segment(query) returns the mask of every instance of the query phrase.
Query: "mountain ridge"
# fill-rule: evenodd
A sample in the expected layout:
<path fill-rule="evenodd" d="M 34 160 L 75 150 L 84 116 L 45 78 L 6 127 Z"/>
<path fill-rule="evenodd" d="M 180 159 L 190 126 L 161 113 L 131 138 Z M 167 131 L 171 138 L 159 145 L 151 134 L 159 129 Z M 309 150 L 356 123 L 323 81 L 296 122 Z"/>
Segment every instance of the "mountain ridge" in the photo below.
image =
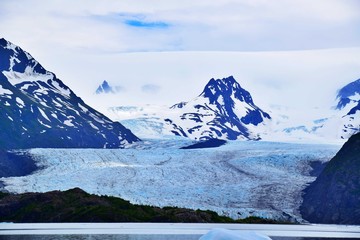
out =
<path fill-rule="evenodd" d="M 304 199 L 300 210 L 304 219 L 314 223 L 341 224 L 360 224 L 360 214 L 359 210 L 360 202 L 360 195 L 359 191 L 360 187 L 360 133 L 358 133 L 349 138 L 349 139 L 332 159 L 327 164 L 325 168 L 315 181 L 310 184 L 305 191 L 303 198 Z"/>
<path fill-rule="evenodd" d="M 23 148 L 46 147 L 65 148 L 69 147 L 117 148 L 140 140 L 133 133 L 118 122 L 114 122 L 89 106 L 58 78 L 53 73 L 46 70 L 26 51 L 2 38 L 0 42 L 0 98 L 1 106 L 0 121 L 2 128 L 0 135 L 0 148 Z"/>
<path fill-rule="evenodd" d="M 322 111 L 317 107 L 307 109 L 305 118 L 303 110 L 293 109 L 280 105 L 270 105 L 269 110 L 265 112 L 254 104 L 250 93 L 243 89 L 239 99 L 247 99 L 248 105 L 243 106 L 242 110 L 248 111 L 247 116 L 240 116 L 242 133 L 238 137 L 235 133 L 229 137 L 220 137 L 228 140 L 243 139 L 274 141 L 310 141 L 316 143 L 327 143 L 342 144 L 351 136 L 360 131 L 360 79 L 347 84 L 338 90 L 334 98 L 337 102 L 330 101 L 326 111 Z M 235 95 L 229 87 L 233 81 L 231 75 L 227 83 L 211 78 L 200 95 L 189 101 L 183 101 L 171 106 L 169 110 L 154 106 L 131 107 L 131 111 L 126 115 L 124 111 L 125 107 L 113 107 L 108 111 L 113 117 L 140 134 L 145 133 L 144 137 L 158 137 L 154 134 L 167 135 L 175 135 L 192 138 L 196 140 L 204 140 L 208 138 L 218 138 L 217 133 L 222 134 L 227 130 L 213 128 L 219 123 L 202 122 L 200 118 L 213 117 L 217 114 L 222 115 L 226 119 L 232 121 L 234 114 L 232 108 L 235 102 L 228 96 Z M 208 128 L 204 132 L 204 137 L 194 134 L 209 123 Z M 228 125 L 231 134 L 232 128 L 236 129 L 236 121 Z M 222 105 L 225 94 L 229 108 Z M 255 133 L 254 135 L 248 134 L 244 126 Z M 218 90 L 222 84 L 221 95 Z"/>
<path fill-rule="evenodd" d="M 359 94 L 360 96 L 360 79 L 358 79 L 344 86 L 343 88 L 339 89 L 336 99 L 338 100 L 338 105 L 337 103 L 336 109 L 342 110 L 340 109 L 342 109 L 351 102 L 351 100 L 350 98 L 357 94 Z"/>
<path fill-rule="evenodd" d="M 250 93 L 241 87 L 239 83 L 235 80 L 233 76 L 221 79 L 210 79 L 201 94 L 194 99 L 188 102 L 183 102 L 173 105 L 171 109 L 182 111 L 179 117 L 165 119 L 166 124 L 170 127 L 170 131 L 177 135 L 193 138 L 197 140 L 203 140 L 212 138 L 216 138 L 234 140 L 239 138 L 244 139 L 259 140 L 260 136 L 254 132 L 254 128 L 250 130 L 249 125 L 257 126 L 262 123 L 267 119 L 271 119 L 270 115 L 260 109 L 254 103 Z"/>

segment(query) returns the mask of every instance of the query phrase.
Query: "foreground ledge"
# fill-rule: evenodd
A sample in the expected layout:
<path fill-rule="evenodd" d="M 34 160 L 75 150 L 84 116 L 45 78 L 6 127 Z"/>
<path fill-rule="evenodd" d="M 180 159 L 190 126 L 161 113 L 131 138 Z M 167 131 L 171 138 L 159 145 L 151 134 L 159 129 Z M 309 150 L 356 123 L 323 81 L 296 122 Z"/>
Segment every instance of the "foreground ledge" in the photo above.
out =
<path fill-rule="evenodd" d="M 86 235 L 106 234 L 125 235 L 149 235 L 153 234 L 160 235 L 202 235 L 214 228 L 223 228 L 238 232 L 247 232 L 251 231 L 272 237 L 318 237 L 341 238 L 360 238 L 360 226 L 340 225 L 279 225 L 257 224 L 200 224 L 178 223 L 40 223 L 32 224 L 26 223 L 22 224 L 16 223 L 0 223 L 0 235 L 75 235 L 79 234 Z"/>

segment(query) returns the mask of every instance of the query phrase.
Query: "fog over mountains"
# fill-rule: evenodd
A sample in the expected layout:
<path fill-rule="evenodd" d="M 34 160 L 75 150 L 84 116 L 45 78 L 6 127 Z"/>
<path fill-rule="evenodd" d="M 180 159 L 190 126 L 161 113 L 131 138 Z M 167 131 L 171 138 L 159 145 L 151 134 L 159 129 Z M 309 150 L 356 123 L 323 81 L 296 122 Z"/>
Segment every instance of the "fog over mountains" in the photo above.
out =
<path fill-rule="evenodd" d="M 256 105 L 251 93 L 243 88 L 233 76 L 221 79 L 210 79 L 201 94 L 189 101 L 184 101 L 170 106 L 149 105 L 135 106 L 115 106 L 107 109 L 108 115 L 122 123 L 140 136 L 145 138 L 162 137 L 168 135 L 174 135 L 188 137 L 196 140 L 214 138 L 233 140 L 240 139 L 257 140 L 302 142 L 306 141 L 327 143 L 332 142 L 343 142 L 355 133 L 359 132 L 360 120 L 359 113 L 360 90 L 359 79 L 340 88 L 334 95 L 335 101 L 330 101 L 325 109 L 321 108 L 298 109 L 285 106 L 269 105 L 262 107 Z"/>

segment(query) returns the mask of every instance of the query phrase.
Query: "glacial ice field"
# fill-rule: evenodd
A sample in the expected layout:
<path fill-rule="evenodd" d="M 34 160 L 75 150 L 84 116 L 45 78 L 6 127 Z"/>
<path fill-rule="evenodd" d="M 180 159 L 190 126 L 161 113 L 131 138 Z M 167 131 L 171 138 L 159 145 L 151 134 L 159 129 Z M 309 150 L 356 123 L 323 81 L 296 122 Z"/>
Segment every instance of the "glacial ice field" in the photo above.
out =
<path fill-rule="evenodd" d="M 288 220 L 302 220 L 298 211 L 301 201 L 302 190 L 316 178 L 310 175 L 311 168 L 310 163 L 314 161 L 326 162 L 331 159 L 340 148 L 339 145 L 302 144 L 254 141 L 231 141 L 219 148 L 195 149 L 180 149 L 180 147 L 190 145 L 191 140 L 173 138 L 171 139 L 148 139 L 127 149 L 30 149 L 23 152 L 32 156 L 40 168 L 34 173 L 28 176 L 18 177 L 1 178 L 7 191 L 19 193 L 28 192 L 42 192 L 54 190 L 66 190 L 77 186 L 90 193 L 121 197 L 134 203 L 158 206 L 175 206 L 196 209 L 208 209 L 233 218 L 243 218 L 249 216 L 256 216 Z"/>

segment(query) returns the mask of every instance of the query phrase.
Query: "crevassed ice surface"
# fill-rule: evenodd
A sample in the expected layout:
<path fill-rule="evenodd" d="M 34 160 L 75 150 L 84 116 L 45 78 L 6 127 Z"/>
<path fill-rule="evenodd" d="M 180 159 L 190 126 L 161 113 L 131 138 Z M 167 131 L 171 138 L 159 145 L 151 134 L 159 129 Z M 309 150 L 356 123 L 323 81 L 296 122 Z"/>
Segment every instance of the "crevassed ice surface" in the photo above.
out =
<path fill-rule="evenodd" d="M 331 159 L 339 149 L 339 145 L 294 144 L 287 143 L 240 141 L 230 142 L 220 148 L 183 150 L 178 148 L 191 144 L 188 139 L 169 139 L 147 140 L 127 149 L 31 149 L 26 152 L 32 155 L 42 169 L 29 176 L 21 177 L 2 178 L 8 191 L 20 193 L 32 191 L 41 192 L 53 190 L 66 190 L 70 188 L 79 187 L 90 193 L 117 196 L 135 203 L 159 206 L 174 206 L 198 209 L 208 209 L 233 218 L 243 218 L 251 215 L 256 216 L 281 219 L 295 218 L 301 220 L 297 209 L 301 203 L 301 191 L 305 188 L 307 183 L 314 181 L 315 177 L 309 175 L 311 168 L 309 164 L 313 161 L 325 162 Z"/>

